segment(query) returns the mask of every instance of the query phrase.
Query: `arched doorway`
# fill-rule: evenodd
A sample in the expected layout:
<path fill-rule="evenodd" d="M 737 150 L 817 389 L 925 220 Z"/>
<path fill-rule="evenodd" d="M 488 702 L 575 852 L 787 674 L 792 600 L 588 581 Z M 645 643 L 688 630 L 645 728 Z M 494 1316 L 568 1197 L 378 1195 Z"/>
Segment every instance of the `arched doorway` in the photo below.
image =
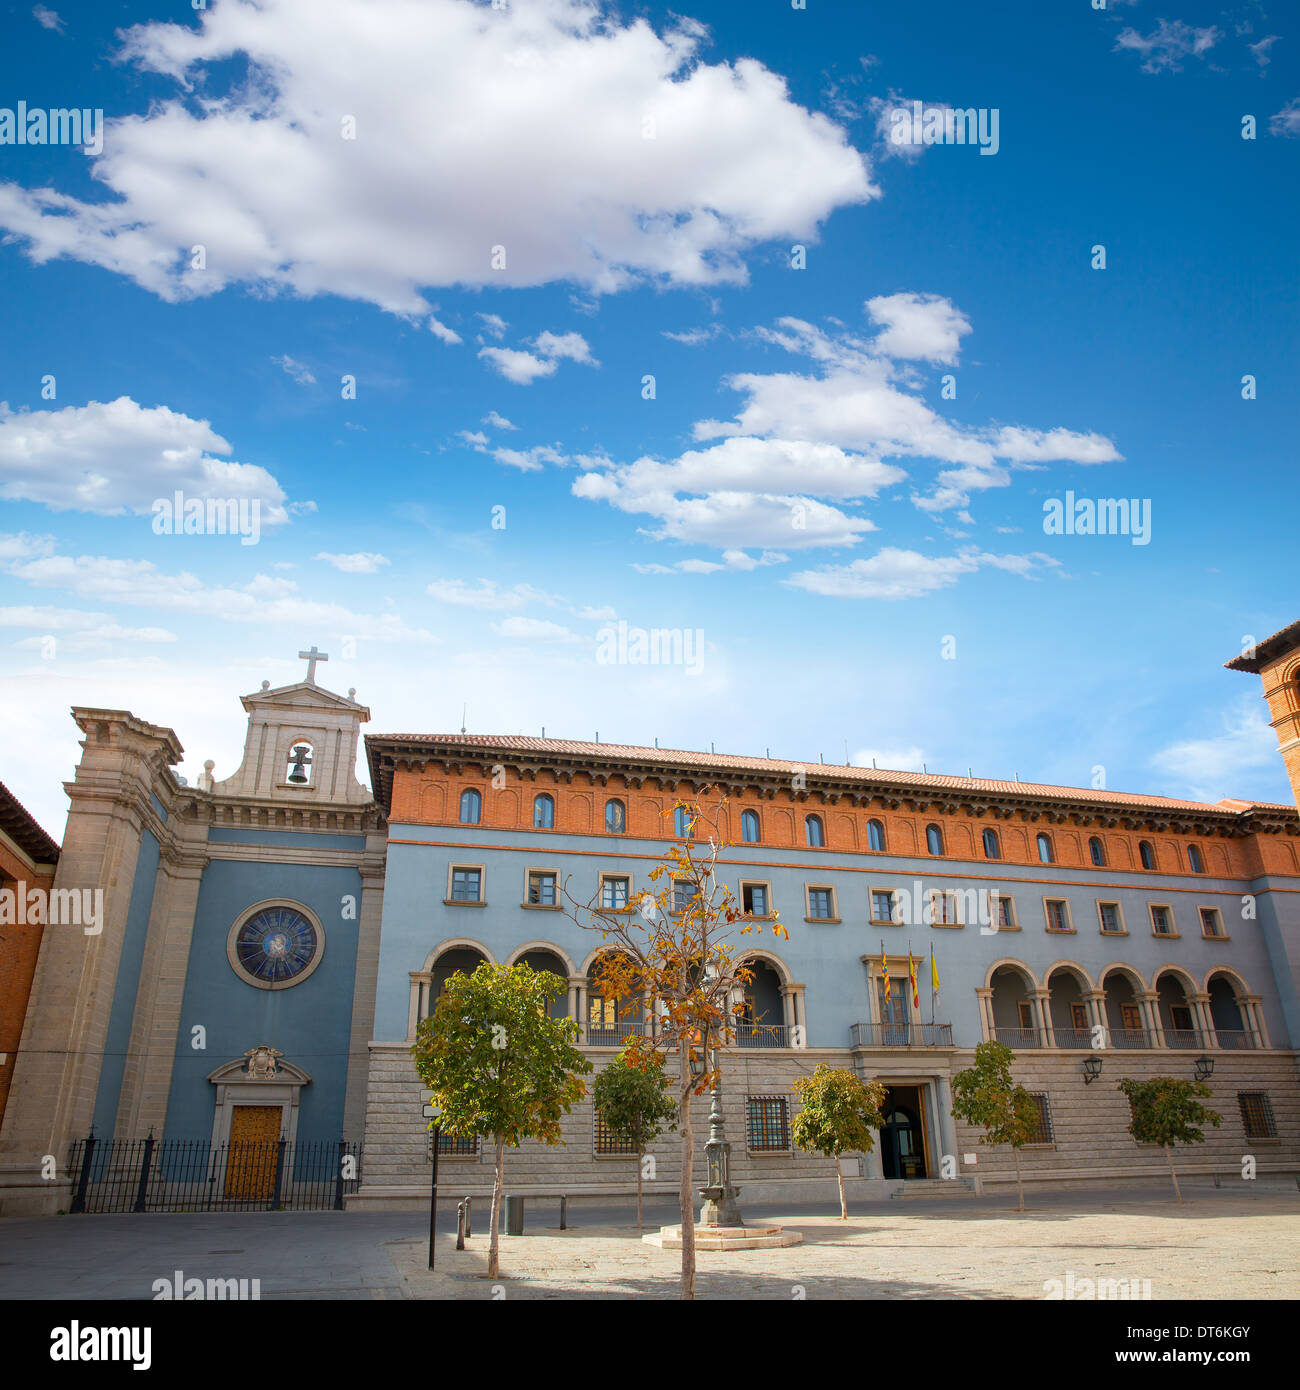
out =
<path fill-rule="evenodd" d="M 1237 992 L 1230 977 L 1215 974 L 1208 982 L 1209 1009 L 1215 1032 L 1215 1040 L 1220 1048 L 1237 1050 L 1253 1047 L 1253 1038 L 1247 1027 L 1237 996 Z"/>
<path fill-rule="evenodd" d="M 1045 982 L 1049 992 L 1049 1009 L 1055 1047 L 1069 1049 L 1085 1049 L 1094 1046 L 1085 993 L 1088 983 L 1073 966 L 1066 965 L 1054 968 L 1048 975 Z"/>
<path fill-rule="evenodd" d="M 1195 1017 L 1186 984 L 1176 972 L 1169 970 L 1161 974 L 1156 982 L 1160 1020 L 1166 1047 L 1197 1050 L 1204 1045 Z"/>
<path fill-rule="evenodd" d="M 568 971 L 563 961 L 554 952 L 541 948 L 525 951 L 514 963 L 527 965 L 536 972 L 550 974 L 556 976 L 564 987 L 548 1003 L 548 1016 L 555 1019 L 568 1017 Z"/>
<path fill-rule="evenodd" d="M 1131 976 L 1126 970 L 1117 968 L 1108 972 L 1102 982 L 1105 1000 L 1105 1012 L 1111 1047 L 1122 1049 L 1150 1048 L 1151 1041 L 1144 1025 L 1139 990 L 1144 988 L 1140 979 Z"/>
<path fill-rule="evenodd" d="M 918 1179 L 927 1177 L 924 1130 L 919 1088 L 914 1086 L 893 1086 L 887 1088 L 885 1103 L 882 1110 L 886 1123 L 879 1129 L 882 1172 L 885 1179 Z"/>
<path fill-rule="evenodd" d="M 1036 1048 L 1042 1045 L 1032 1000 L 1033 980 L 1019 965 L 1001 965 L 992 973 L 990 983 L 993 1032 L 995 1040 L 1015 1049 Z"/>
<path fill-rule="evenodd" d="M 781 977 L 770 963 L 760 958 L 748 958 L 743 964 L 753 975 L 744 990 L 744 1008 L 736 1024 L 736 1040 L 740 1047 L 780 1047 L 785 1045 L 784 1008 Z"/>
<path fill-rule="evenodd" d="M 459 971 L 469 976 L 482 964 L 487 963 L 486 958 L 481 952 L 469 947 L 453 947 L 438 956 L 432 968 L 428 1007 L 430 1012 L 434 1009 L 447 980 Z"/>

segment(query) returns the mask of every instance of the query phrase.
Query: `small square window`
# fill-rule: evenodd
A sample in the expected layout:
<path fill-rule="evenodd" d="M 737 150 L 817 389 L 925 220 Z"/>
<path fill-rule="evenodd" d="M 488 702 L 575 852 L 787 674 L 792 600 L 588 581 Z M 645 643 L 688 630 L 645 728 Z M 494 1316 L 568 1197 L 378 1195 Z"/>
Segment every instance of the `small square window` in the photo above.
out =
<path fill-rule="evenodd" d="M 1119 904 L 1115 902 L 1098 902 L 1098 908 L 1101 932 L 1107 934 L 1124 934 L 1124 929 Z"/>
<path fill-rule="evenodd" d="M 748 1147 L 751 1152 L 780 1152 L 790 1149 L 787 1099 L 781 1096 L 749 1096 L 747 1106 L 747 1133 Z"/>
<path fill-rule="evenodd" d="M 873 923 L 893 923 L 894 894 L 891 890 L 873 890 L 871 894 L 871 919 Z"/>
<path fill-rule="evenodd" d="M 1150 912 L 1154 934 L 1166 936 L 1171 936 L 1175 935 L 1171 911 L 1167 906 L 1159 905 L 1151 905 Z"/>
<path fill-rule="evenodd" d="M 941 926 L 959 926 L 957 896 L 955 892 L 947 890 L 933 890 L 930 897 L 931 913 L 931 924 Z"/>
<path fill-rule="evenodd" d="M 1224 935 L 1220 911 L 1216 908 L 1209 908 L 1203 907 L 1199 911 L 1203 935 L 1207 937 L 1218 938 Z"/>
<path fill-rule="evenodd" d="M 834 918 L 835 914 L 833 910 L 833 889 L 826 887 L 809 887 L 807 891 L 808 899 L 808 918 L 816 920 L 829 920 Z"/>
<path fill-rule="evenodd" d="M 1046 899 L 1045 906 L 1047 929 L 1054 932 L 1071 932 L 1072 928 L 1069 917 L 1068 906 L 1066 900 Z"/>
<path fill-rule="evenodd" d="M 628 906 L 630 883 L 626 876 L 605 875 L 601 882 L 601 905 L 603 909 L 613 911 L 623 910 Z"/>
<path fill-rule="evenodd" d="M 994 918 L 998 927 L 1002 929 L 1015 929 L 1018 925 L 1015 917 L 1014 900 L 1011 895 L 996 893 L 992 895 L 992 901 L 995 905 Z"/>
<path fill-rule="evenodd" d="M 544 871 L 530 871 L 528 875 L 527 901 L 530 906 L 555 906 L 557 902 L 557 877 L 554 872 Z"/>
<path fill-rule="evenodd" d="M 672 886 L 672 912 L 677 913 L 684 913 L 689 910 L 696 897 L 696 887 L 693 881 L 688 879 L 674 879 Z"/>
<path fill-rule="evenodd" d="M 747 883 L 741 884 L 742 906 L 745 914 L 752 917 L 767 917 L 770 911 L 767 885 L 762 883 Z"/>
<path fill-rule="evenodd" d="M 613 1131 L 609 1128 L 600 1112 L 593 1109 L 594 1125 L 594 1153 L 598 1155 L 635 1155 L 637 1151 L 635 1145 L 616 1137 Z"/>
<path fill-rule="evenodd" d="M 451 883 L 451 900 L 455 902 L 481 902 L 482 871 L 477 868 L 453 868 Z"/>

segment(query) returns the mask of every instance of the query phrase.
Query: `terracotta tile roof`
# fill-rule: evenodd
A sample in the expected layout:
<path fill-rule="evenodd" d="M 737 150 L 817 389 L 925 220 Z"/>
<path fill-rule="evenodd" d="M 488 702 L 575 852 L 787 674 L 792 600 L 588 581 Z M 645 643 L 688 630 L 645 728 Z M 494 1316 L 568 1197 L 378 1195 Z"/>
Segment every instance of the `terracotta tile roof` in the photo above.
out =
<path fill-rule="evenodd" d="M 1300 621 L 1296 621 L 1255 645 L 1253 656 L 1241 655 L 1224 664 L 1227 669 L 1258 673 L 1263 665 L 1292 648 L 1300 646 Z"/>
<path fill-rule="evenodd" d="M 427 734 L 367 734 L 366 747 L 373 751 L 388 745 L 427 745 L 467 753 L 486 748 L 533 754 L 657 764 L 669 769 L 715 769 L 719 771 L 751 771 L 767 774 L 793 773 L 801 768 L 812 779 L 819 775 L 884 787 L 996 793 L 1188 812 L 1230 814 L 1245 808 L 1296 810 L 1285 803 L 1241 802 L 1204 803 L 1152 795 L 1012 781 L 966 777 L 765 758 L 740 755 L 513 735 Z"/>
<path fill-rule="evenodd" d="M 31 859 L 33 863 L 55 863 L 60 853 L 58 844 L 40 825 L 4 784 L 0 782 L 0 827 Z"/>

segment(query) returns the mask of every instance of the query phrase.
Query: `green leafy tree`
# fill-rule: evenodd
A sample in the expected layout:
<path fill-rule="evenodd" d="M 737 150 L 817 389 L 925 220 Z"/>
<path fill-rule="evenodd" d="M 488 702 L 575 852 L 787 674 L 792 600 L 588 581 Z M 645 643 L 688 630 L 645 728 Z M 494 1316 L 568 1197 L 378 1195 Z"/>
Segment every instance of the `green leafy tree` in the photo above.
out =
<path fill-rule="evenodd" d="M 504 1149 L 531 1138 L 551 1145 L 562 1143 L 561 1119 L 587 1092 L 580 1075 L 591 1071 L 591 1063 L 573 1046 L 578 1030 L 573 1020 L 548 1017 L 548 1003 L 567 986 L 553 974 L 535 971 L 527 965 L 494 965 L 484 962 L 470 975 L 458 971 L 446 981 L 433 1013 L 420 1023 L 412 1053 L 418 1073 L 441 1111 L 440 1130 L 463 1139 L 487 1133 L 495 1140 L 495 1168 L 490 1227 L 489 1278 L 499 1276 L 499 1220 L 504 1177 Z"/>
<path fill-rule="evenodd" d="M 849 1151 L 870 1152 L 874 1149 L 875 1133 L 884 1123 L 882 1109 L 885 1099 L 885 1087 L 878 1081 L 863 1082 L 850 1070 L 833 1068 L 821 1062 L 811 1076 L 798 1077 L 793 1084 L 793 1090 L 800 1099 L 801 1107 L 792 1124 L 793 1143 L 801 1150 L 820 1153 L 835 1160 L 841 1207 L 841 1220 L 847 1220 L 847 1207 L 841 1156 Z"/>
<path fill-rule="evenodd" d="M 1033 1099 L 1024 1087 L 1014 1082 L 1010 1070 L 1013 1054 L 1010 1048 L 996 1041 L 986 1041 L 975 1048 L 975 1065 L 959 1073 L 952 1079 L 953 1115 L 967 1123 L 985 1129 L 980 1142 L 991 1146 L 1010 1145 L 1015 1159 L 1020 1211 L 1025 1211 L 1024 1191 L 1019 1155 L 1020 1149 L 1033 1139 L 1038 1127 L 1038 1111 Z"/>
<path fill-rule="evenodd" d="M 596 1075 L 593 1093 L 594 1105 L 612 1136 L 619 1142 L 635 1148 L 637 1171 L 637 1229 L 642 1231 L 644 1149 L 667 1128 L 676 1129 L 677 1104 L 668 1093 L 669 1082 L 664 1073 L 663 1054 L 630 1055 L 626 1047 L 614 1061 Z"/>
<path fill-rule="evenodd" d="M 1204 1143 L 1203 1125 L 1221 1126 L 1223 1116 L 1199 1103 L 1213 1094 L 1206 1083 L 1160 1076 L 1144 1081 L 1125 1078 L 1119 1082 L 1119 1088 L 1129 1100 L 1132 1116 L 1129 1131 L 1138 1143 L 1159 1144 L 1166 1153 L 1177 1201 L 1182 1200 L 1171 1149 L 1174 1144 Z"/>

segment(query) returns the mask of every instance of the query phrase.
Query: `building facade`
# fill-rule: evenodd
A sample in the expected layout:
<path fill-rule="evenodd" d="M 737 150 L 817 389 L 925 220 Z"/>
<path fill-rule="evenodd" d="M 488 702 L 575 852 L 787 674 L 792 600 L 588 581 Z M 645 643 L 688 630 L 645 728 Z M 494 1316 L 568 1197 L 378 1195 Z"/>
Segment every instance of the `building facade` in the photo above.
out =
<path fill-rule="evenodd" d="M 1231 801 L 1211 805 L 1154 796 L 527 737 L 401 734 L 366 738 L 372 793 L 353 773 L 365 707 L 316 684 L 314 652 L 304 682 L 243 697 L 249 724 L 242 766 L 229 778 L 187 787 L 171 771 L 182 755 L 174 734 L 118 710 L 74 709 L 84 740 L 55 887 L 104 889 L 102 931 L 45 930 L 0 1140 L 0 1213 L 65 1209 L 69 1145 L 88 1134 L 237 1143 L 258 1137 L 365 1141 L 357 1207 L 415 1206 L 427 1200 L 429 1144 L 410 1044 L 449 974 L 484 961 L 528 963 L 561 979 L 555 1009 L 572 1017 L 597 1068 L 654 1016 L 600 992 L 601 939 L 572 902 L 632 911 L 675 837 L 677 803 L 722 799 L 720 873 L 758 930 L 739 941 L 753 975 L 736 1039 L 721 1050 L 722 1100 L 741 1199 L 831 1195 L 832 1165 L 791 1149 L 792 1082 L 825 1061 L 887 1084 L 886 1125 L 851 1186 L 876 1195 L 913 1181 L 1010 1181 L 1014 1164 L 951 1118 L 951 1081 L 988 1037 L 1012 1047 L 1017 1078 L 1038 1098 L 1040 1133 L 1021 1158 L 1027 1179 L 1064 1185 L 1167 1180 L 1165 1157 L 1131 1140 L 1120 1078 L 1206 1075 L 1224 1124 L 1178 1160 L 1187 1173 L 1293 1172 L 1300 1157 L 1300 820 L 1294 806 Z M 608 1142 L 587 1099 L 566 1119 L 563 1146 L 525 1145 L 507 1164 L 512 1191 L 620 1195 L 634 1188 L 633 1159 Z M 1262 674 L 1285 757 L 1300 713 L 1300 628 L 1288 629 L 1230 665 Z M 444 1141 L 447 1181 L 458 1194 L 490 1190 L 488 1146 Z M 658 1142 L 650 1191 L 676 1191 L 674 1137 Z"/>

